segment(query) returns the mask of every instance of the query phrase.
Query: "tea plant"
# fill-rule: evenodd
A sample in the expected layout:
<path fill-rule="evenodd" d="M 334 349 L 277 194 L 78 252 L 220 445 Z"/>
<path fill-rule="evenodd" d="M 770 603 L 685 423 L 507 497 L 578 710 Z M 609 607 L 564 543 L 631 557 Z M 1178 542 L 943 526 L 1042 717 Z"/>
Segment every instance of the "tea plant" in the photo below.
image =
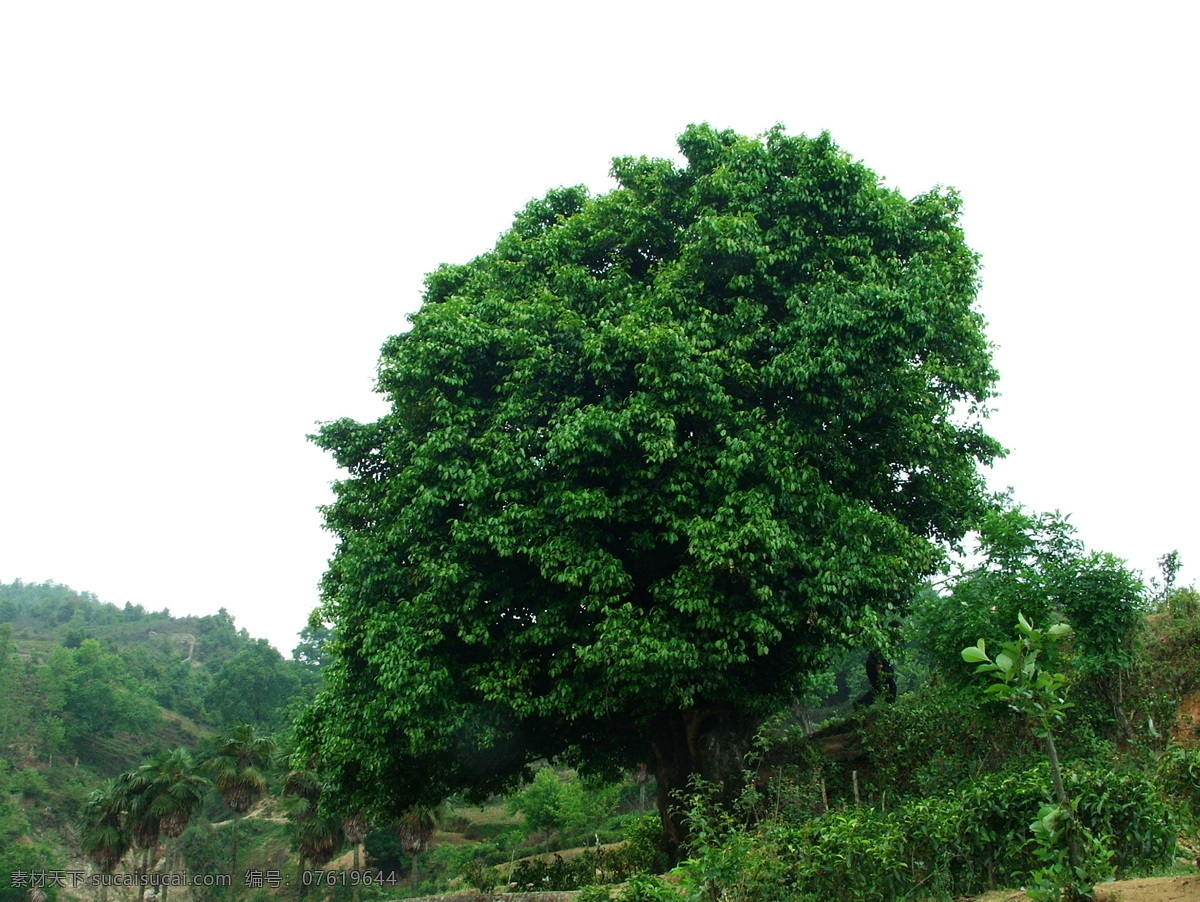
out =
<path fill-rule="evenodd" d="M 1085 837 L 1076 817 L 1077 805 L 1067 793 L 1052 727 L 1062 722 L 1069 705 L 1065 698 L 1066 676 L 1060 672 L 1051 672 L 1039 666 L 1038 657 L 1058 639 L 1071 635 L 1071 627 L 1065 623 L 1057 623 L 1044 630 L 1033 627 L 1023 614 L 1018 614 L 1017 638 L 1004 643 L 994 658 L 988 656 L 984 638 L 960 651 L 964 661 L 976 664 L 975 673 L 989 674 L 996 681 L 984 691 L 1034 722 L 1036 735 L 1041 739 L 1049 762 L 1056 804 L 1044 806 L 1030 828 L 1040 846 L 1039 855 L 1046 865 L 1035 874 L 1035 885 L 1029 893 L 1036 900 L 1063 898 L 1069 900 L 1092 898 L 1093 877 L 1107 867 L 1107 857 L 1090 842 L 1086 860 L 1082 841 Z"/>

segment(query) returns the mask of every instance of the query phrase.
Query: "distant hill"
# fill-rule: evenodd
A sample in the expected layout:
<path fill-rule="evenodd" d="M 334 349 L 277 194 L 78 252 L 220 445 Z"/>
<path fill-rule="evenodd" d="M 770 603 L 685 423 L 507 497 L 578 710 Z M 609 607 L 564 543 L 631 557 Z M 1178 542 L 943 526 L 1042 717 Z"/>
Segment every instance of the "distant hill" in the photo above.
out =
<path fill-rule="evenodd" d="M 13 763 L 31 763 L 57 755 L 78 758 L 106 774 L 120 770 L 138 757 L 177 741 L 181 723 L 200 733 L 241 722 L 252 722 L 267 730 L 283 724 L 287 705 L 310 692 L 318 678 L 318 667 L 310 658 L 286 660 L 264 639 L 253 639 L 224 608 L 205 616 L 174 617 L 167 608 L 155 612 L 127 602 L 122 608 L 52 581 L 33 585 L 19 581 L 0 585 L 0 628 L 6 632 L 3 666 L 8 670 L 10 721 L 0 735 L 0 754 Z"/>
<path fill-rule="evenodd" d="M 205 616 L 173 617 L 166 608 L 156 612 L 128 603 L 120 607 L 54 582 L 33 584 L 17 581 L 0 585 L 0 851 L 0 866 L 62 868 L 76 842 L 74 826 L 83 800 L 102 780 L 134 768 L 156 753 L 182 747 L 195 751 L 206 736 L 247 721 L 266 731 L 285 729 L 291 708 L 311 698 L 319 679 L 319 637 L 307 636 L 299 658 L 286 659 L 264 639 L 252 638 L 224 608 Z"/>

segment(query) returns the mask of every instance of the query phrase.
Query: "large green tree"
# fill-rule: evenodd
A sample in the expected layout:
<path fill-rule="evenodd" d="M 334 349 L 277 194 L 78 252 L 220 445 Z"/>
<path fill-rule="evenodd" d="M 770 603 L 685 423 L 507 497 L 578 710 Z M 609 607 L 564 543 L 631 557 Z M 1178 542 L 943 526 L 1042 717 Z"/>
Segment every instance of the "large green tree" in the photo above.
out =
<path fill-rule="evenodd" d="M 281 720 L 282 710 L 301 690 L 299 672 L 303 669 L 294 661 L 288 661 L 263 638 L 248 644 L 221 665 L 205 695 L 205 703 L 209 711 L 227 725 L 253 723 L 269 728 L 277 726 Z"/>
<path fill-rule="evenodd" d="M 391 409 L 375 423 L 329 422 L 315 438 L 347 472 L 325 516 L 339 540 L 315 619 L 334 626 L 327 688 L 299 725 L 303 741 L 347 807 L 396 813 L 456 791 L 479 794 L 509 787 L 543 756 L 593 769 L 651 761 L 670 847 L 684 836 L 667 802 L 693 773 L 732 786 L 755 727 L 794 695 L 832 647 L 878 640 L 884 624 L 986 506 L 979 468 L 1001 452 L 979 423 L 996 380 L 975 299 L 978 263 L 958 227 L 959 198 L 946 190 L 906 199 L 824 136 L 796 138 L 777 128 L 758 139 L 693 125 L 678 140 L 686 163 L 640 157 L 614 160 L 615 191 L 592 197 L 582 187 L 556 190 L 526 207 L 490 253 L 429 275 L 423 308 L 383 348 L 378 384 Z"/>

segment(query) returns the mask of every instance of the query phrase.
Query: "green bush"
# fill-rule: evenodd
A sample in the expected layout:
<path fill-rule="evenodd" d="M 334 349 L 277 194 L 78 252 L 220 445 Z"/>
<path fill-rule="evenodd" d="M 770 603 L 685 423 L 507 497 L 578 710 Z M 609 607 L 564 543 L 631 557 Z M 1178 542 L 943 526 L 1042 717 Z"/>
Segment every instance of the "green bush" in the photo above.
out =
<path fill-rule="evenodd" d="M 712 786 L 697 780 L 693 782 L 691 794 L 685 799 L 690 840 L 687 848 L 688 858 L 679 869 L 681 884 L 691 898 L 720 899 L 724 902 L 751 902 L 758 899 L 783 900 L 782 891 L 788 884 L 787 864 L 780 852 L 780 843 L 775 833 L 784 823 L 776 818 L 751 826 L 745 814 L 755 808 L 756 792 L 751 786 L 740 801 L 737 813 L 712 803 L 715 796 Z"/>
<path fill-rule="evenodd" d="M 663 872 L 668 864 L 667 857 L 662 848 L 663 827 L 660 816 L 656 814 L 648 814 L 627 822 L 625 830 L 626 844 L 616 851 L 624 858 L 630 872 L 649 874 L 657 874 Z"/>
<path fill-rule="evenodd" d="M 1067 790 L 1077 802 L 1078 816 L 1084 827 L 1096 837 L 1106 840 L 1105 844 L 1112 853 L 1112 863 L 1120 877 L 1149 873 L 1171 862 L 1176 844 L 1176 819 L 1154 780 L 1140 773 L 1107 769 L 1084 769 L 1066 774 Z"/>
<path fill-rule="evenodd" d="M 679 895 L 672 886 L 658 878 L 644 874 L 633 874 L 625 885 L 617 894 L 615 902 L 678 902 Z M 583 902 L 582 897 L 578 902 Z"/>
<path fill-rule="evenodd" d="M 366 834 L 363 841 L 363 849 L 368 868 L 402 873 L 407 871 L 410 865 L 410 856 L 404 848 L 397 829 L 387 826 L 374 826 Z"/>
<path fill-rule="evenodd" d="M 36 884 L 46 895 L 47 902 L 53 902 L 60 896 L 55 883 L 46 881 L 40 875 L 54 867 L 62 867 L 61 863 L 56 863 L 56 856 L 43 845 L 35 843 L 30 845 L 14 844 L 7 848 L 0 848 L 0 896 L 0 902 L 27 902 L 30 897 L 30 888 Z"/>
<path fill-rule="evenodd" d="M 856 809 L 842 812 L 831 812 L 815 821 L 810 827 L 792 834 L 783 849 L 793 856 L 790 861 L 792 876 L 797 888 L 813 898 L 846 900 L 883 900 L 903 896 L 913 884 L 901 819 L 869 809 Z"/>
<path fill-rule="evenodd" d="M 598 848 L 586 850 L 568 859 L 556 854 L 551 861 L 539 858 L 526 859 L 516 863 L 511 877 L 511 888 L 517 892 L 546 891 L 566 891 L 588 886 L 617 883 L 630 879 L 639 872 L 636 857 L 627 854 L 625 848 L 610 849 Z"/>
<path fill-rule="evenodd" d="M 887 791 L 889 798 L 910 794 L 933 795 L 944 793 L 945 789 L 1028 756 L 1033 748 L 1030 732 L 1014 728 L 1012 717 L 1001 704 L 985 698 L 972 687 L 942 684 L 923 686 L 899 697 L 894 704 L 874 708 L 861 735 L 864 756 L 870 761 L 869 788 L 877 794 Z"/>
<path fill-rule="evenodd" d="M 589 845 L 596 841 L 607 842 L 615 841 L 620 836 L 616 821 L 617 811 L 626 787 L 621 784 L 582 779 L 572 771 L 560 773 L 550 767 L 544 767 L 536 773 L 534 780 L 507 801 L 510 814 L 521 813 L 531 833 L 555 844 L 551 848 L 561 848 L 576 845 Z"/>
<path fill-rule="evenodd" d="M 974 894 L 995 886 L 1034 885 L 1061 864 L 1051 855 L 1060 845 L 1051 831 L 1063 825 L 1048 814 L 1056 808 L 1049 797 L 1049 769 L 1045 766 L 982 776 L 955 792 L 933 797 L 901 800 L 886 812 L 871 808 L 836 809 L 808 821 L 768 819 L 750 827 L 733 815 L 710 808 L 699 793 L 690 799 L 690 824 L 695 837 L 688 860 L 681 868 L 684 886 L 698 897 L 734 900 L 893 900 L 923 894 L 942 897 Z M 1079 765 L 1067 775 L 1083 837 L 1091 839 L 1084 850 L 1089 868 L 1115 867 L 1123 876 L 1150 871 L 1170 861 L 1175 841 L 1173 819 L 1153 781 L 1143 774 Z"/>
<path fill-rule="evenodd" d="M 1166 750 L 1159 760 L 1157 768 L 1157 779 L 1160 787 L 1176 805 L 1185 826 L 1193 831 L 1200 830 L 1200 748 L 1188 749 L 1174 744 Z"/>
<path fill-rule="evenodd" d="M 679 902 L 679 894 L 668 884 L 652 876 L 634 873 L 614 897 L 612 887 L 597 885 L 587 886 L 580 890 L 575 902 Z"/>
<path fill-rule="evenodd" d="M 230 868 L 228 838 L 213 828 L 212 824 L 205 820 L 197 820 L 191 824 L 179 838 L 177 848 L 181 851 L 187 870 L 194 875 L 214 876 L 226 874 Z M 228 892 L 226 888 L 214 885 L 198 885 L 190 890 L 198 902 L 216 902 L 227 898 Z"/>

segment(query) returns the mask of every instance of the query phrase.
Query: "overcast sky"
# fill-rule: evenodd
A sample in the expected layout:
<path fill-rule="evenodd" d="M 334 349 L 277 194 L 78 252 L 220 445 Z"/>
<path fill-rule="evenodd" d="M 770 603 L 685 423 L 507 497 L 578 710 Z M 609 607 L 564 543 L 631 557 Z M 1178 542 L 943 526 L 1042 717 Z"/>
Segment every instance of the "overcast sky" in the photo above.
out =
<path fill-rule="evenodd" d="M 691 121 L 758 135 L 778 121 L 792 133 L 829 131 L 842 147 L 909 196 L 946 183 L 963 193 L 967 238 L 984 259 L 981 301 L 1002 382 L 990 429 L 1012 452 L 990 477 L 1031 509 L 1069 511 L 1088 547 L 1117 553 L 1150 576 L 1163 552 L 1180 549 L 1187 583 L 1200 571 L 1200 484 L 1196 462 L 1198 297 L 1194 274 L 1200 227 L 1196 166 L 1197 14 L 1191 4 L 630 2 L 566 3 L 42 2 L 0 3 L 0 580 L 57 581 L 109 601 L 202 615 L 226 606 L 239 624 L 289 653 L 312 607 L 333 542 L 317 514 L 337 470 L 305 437 L 318 422 L 345 416 L 373 420 L 383 409 L 372 391 L 378 347 L 419 304 L 423 273 L 488 250 L 524 202 L 564 183 L 606 190 L 613 155 L 675 156 L 674 137 Z"/>

